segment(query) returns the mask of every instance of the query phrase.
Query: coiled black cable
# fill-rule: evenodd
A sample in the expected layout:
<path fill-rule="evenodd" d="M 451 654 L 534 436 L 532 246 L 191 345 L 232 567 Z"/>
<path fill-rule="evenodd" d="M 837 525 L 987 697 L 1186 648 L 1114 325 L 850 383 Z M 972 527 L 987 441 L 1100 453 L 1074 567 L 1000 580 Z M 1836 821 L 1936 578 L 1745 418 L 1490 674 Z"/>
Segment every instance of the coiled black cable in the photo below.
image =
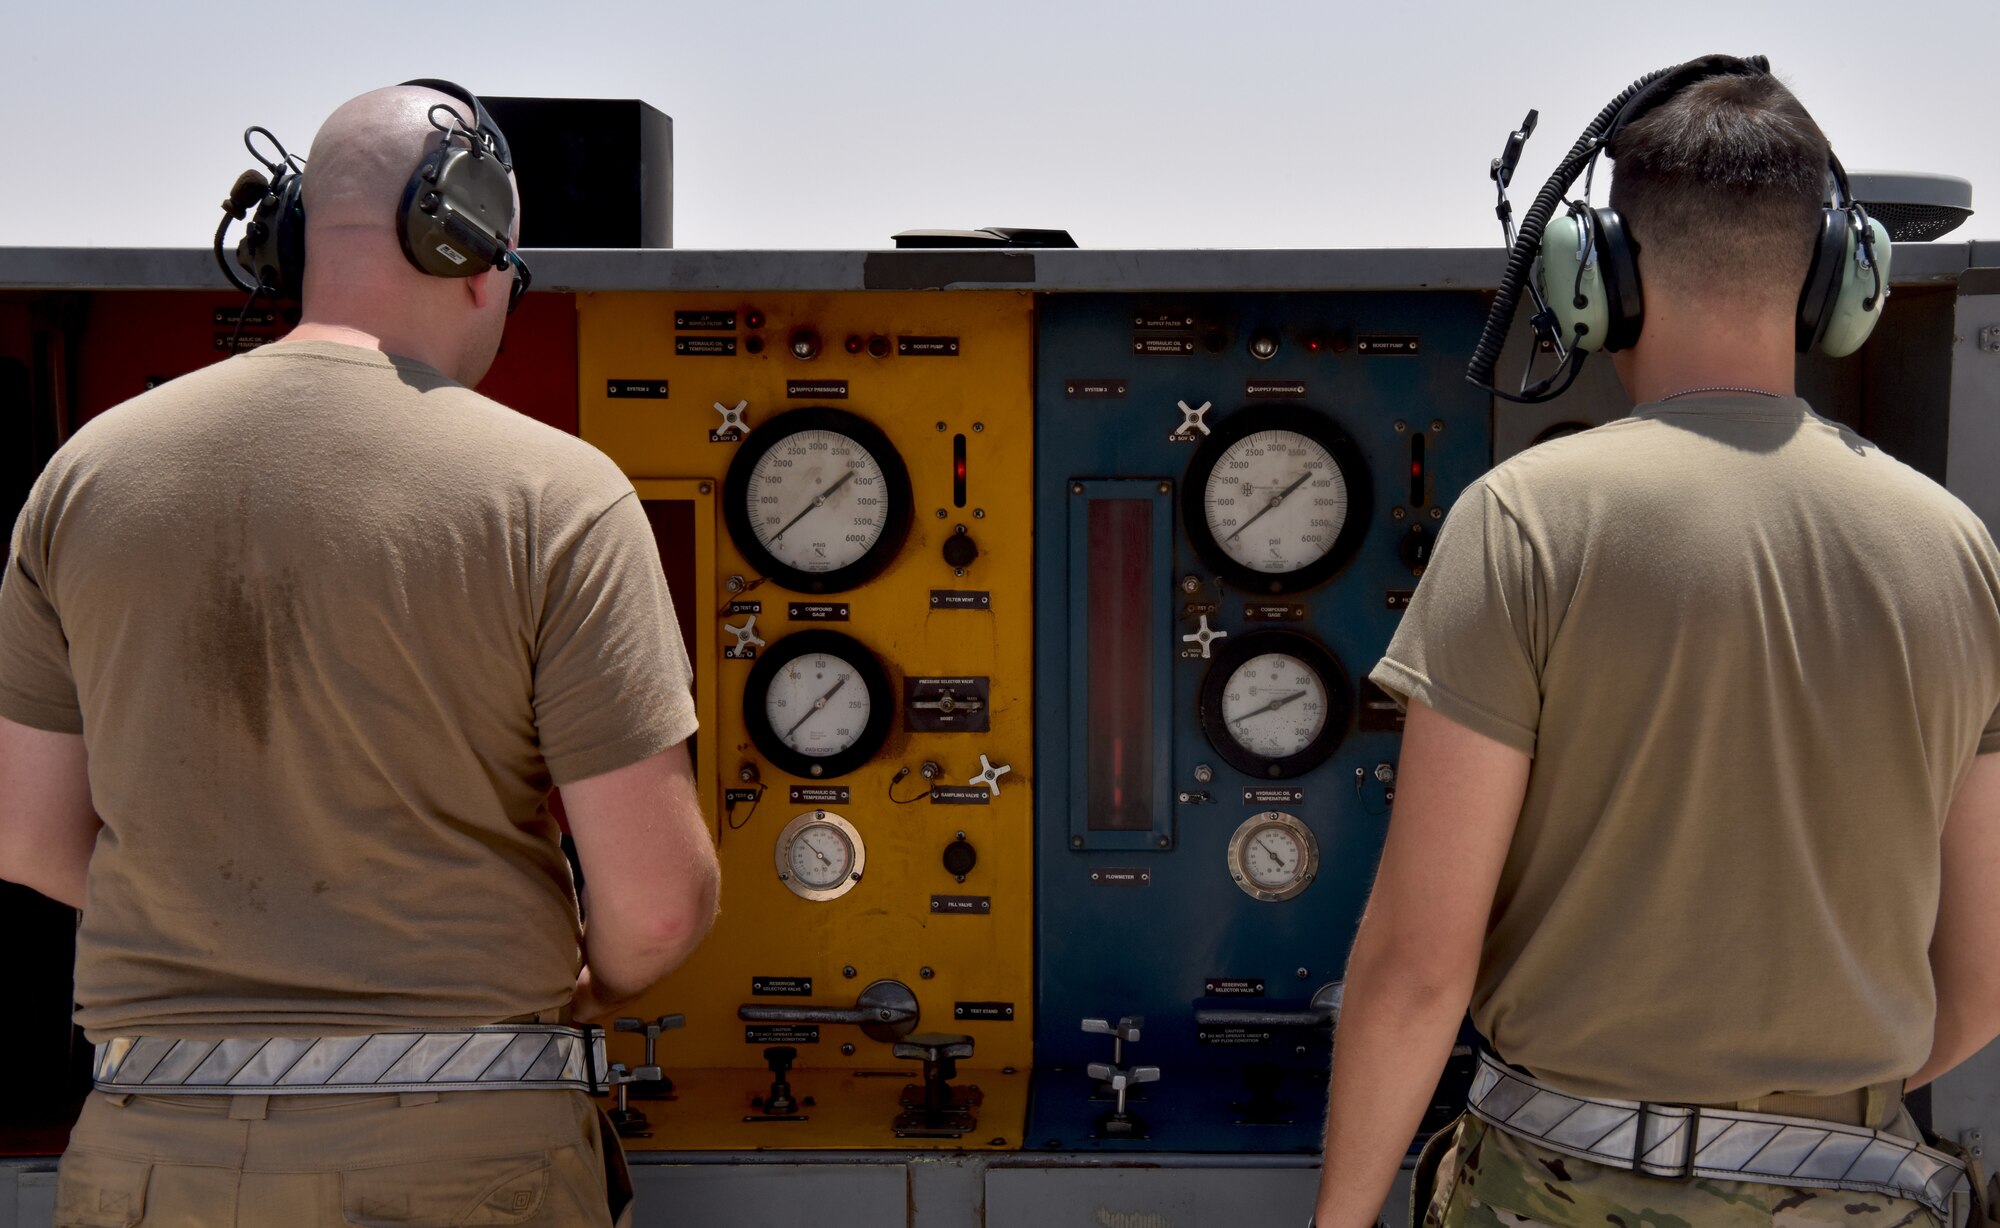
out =
<path fill-rule="evenodd" d="M 1564 195 L 1600 149 L 1604 135 L 1632 99 L 1655 81 L 1683 67 L 1678 65 L 1649 72 L 1624 89 L 1597 114 L 1550 176 L 1522 218 L 1503 276 L 1465 374 L 1468 383 L 1506 397 L 1494 385 L 1496 367 L 1527 277 L 1539 251 L 1544 231 Z M 1580 355 L 1573 364 L 1580 367 Z"/>

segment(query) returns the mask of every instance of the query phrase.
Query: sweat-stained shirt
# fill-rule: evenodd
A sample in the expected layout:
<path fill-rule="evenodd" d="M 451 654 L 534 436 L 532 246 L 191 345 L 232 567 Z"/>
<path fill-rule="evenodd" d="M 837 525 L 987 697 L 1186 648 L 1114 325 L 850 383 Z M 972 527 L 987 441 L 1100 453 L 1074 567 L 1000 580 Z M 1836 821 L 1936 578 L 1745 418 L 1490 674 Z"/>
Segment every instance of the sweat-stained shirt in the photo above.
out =
<path fill-rule="evenodd" d="M 684 739 L 695 729 L 689 669 L 654 540 L 630 482 L 595 448 L 483 398 L 421 362 L 328 342 L 281 342 L 170 382 L 91 421 L 49 462 L 18 519 L 0 601 L 0 717 L 86 739 L 92 799 L 104 824 L 90 866 L 76 962 L 77 1020 L 93 1039 L 134 1034 L 201 1039 L 491 1023 L 558 1006 L 569 999 L 580 960 L 577 896 L 546 800 L 552 787 L 626 766 Z"/>
<path fill-rule="evenodd" d="M 1534 758 L 1519 825 L 1501 875 L 1471 1006 L 1474 1022 L 1501 1057 L 1568 1091 L 1627 1099 L 1727 1105 L 1776 1092 L 1834 1094 L 1911 1075 L 1930 1051 L 1936 999 L 1927 954 L 1940 900 L 1940 836 L 1948 805 L 1973 756 L 2000 748 L 2000 557 L 1978 517 L 1936 484 L 1797 400 L 1736 394 L 1680 398 L 1642 406 L 1629 419 L 1531 449 L 1492 471 L 1461 495 L 1374 681 Z"/>

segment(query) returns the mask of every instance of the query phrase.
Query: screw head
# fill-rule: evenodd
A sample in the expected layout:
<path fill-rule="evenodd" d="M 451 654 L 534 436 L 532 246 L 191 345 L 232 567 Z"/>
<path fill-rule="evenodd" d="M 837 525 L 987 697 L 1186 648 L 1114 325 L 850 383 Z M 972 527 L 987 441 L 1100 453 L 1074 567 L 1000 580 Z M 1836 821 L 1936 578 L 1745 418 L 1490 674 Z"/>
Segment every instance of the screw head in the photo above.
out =
<path fill-rule="evenodd" d="M 1430 423 L 1429 430 L 1434 433 L 1442 432 L 1445 428 L 1445 423 L 1443 419 L 1439 418 L 1434 418 Z"/>
<path fill-rule="evenodd" d="M 944 432 L 948 429 L 946 422 L 940 421 L 935 424 L 935 429 L 940 433 Z"/>
<path fill-rule="evenodd" d="M 1408 426 L 1406 422 L 1402 420 L 1396 420 L 1393 424 L 1394 431 L 1398 433 L 1404 433 L 1408 430 Z"/>
<path fill-rule="evenodd" d="M 921 979 L 932 979 L 935 975 L 934 970 L 930 967 L 926 966 L 921 968 L 919 974 Z"/>
<path fill-rule="evenodd" d="M 1392 509 L 1392 519 L 1400 521 L 1406 518 L 1407 514 L 1406 510 L 1402 506 L 1398 506 Z"/>
<path fill-rule="evenodd" d="M 936 518 L 942 520 L 948 518 L 948 513 L 946 509 L 942 508 L 938 508 L 935 513 Z"/>
<path fill-rule="evenodd" d="M 856 969 L 851 965 L 843 967 L 841 971 L 843 978 L 848 979 L 853 979 L 857 974 Z"/>
<path fill-rule="evenodd" d="M 985 513 L 982 508 L 975 508 L 973 512 L 974 519 L 985 519 Z"/>
<path fill-rule="evenodd" d="M 1171 847 L 1171 838 L 1167 836 L 1160 836 L 1156 842 L 1157 846 L 1163 849 Z"/>
<path fill-rule="evenodd" d="M 1430 509 L 1429 515 L 1432 520 L 1441 520 L 1444 516 L 1444 510 L 1438 507 L 1434 507 Z"/>
<path fill-rule="evenodd" d="M 856 1047 L 851 1043 L 843 1043 L 840 1047 L 840 1051 L 843 1056 L 853 1056 L 856 1051 Z"/>
<path fill-rule="evenodd" d="M 985 426 L 983 422 L 975 422 L 973 425 L 973 429 L 974 433 L 983 433 Z"/>
<path fill-rule="evenodd" d="M 1167 494 L 1171 493 L 1171 484 L 1167 482 L 1161 482 L 1158 486 L 1159 493 L 1163 494 Z"/>
<path fill-rule="evenodd" d="M 1295 970 L 1295 978 L 1302 981 L 1309 979 L 1309 969 L 1302 967 Z"/>
<path fill-rule="evenodd" d="M 698 492 L 705 495 L 712 493 L 712 485 L 707 482 L 703 482 L 698 485 Z"/>
<path fill-rule="evenodd" d="M 1071 846 L 1074 848 L 1082 848 L 1084 844 L 1083 836 L 1073 836 L 1071 840 Z"/>

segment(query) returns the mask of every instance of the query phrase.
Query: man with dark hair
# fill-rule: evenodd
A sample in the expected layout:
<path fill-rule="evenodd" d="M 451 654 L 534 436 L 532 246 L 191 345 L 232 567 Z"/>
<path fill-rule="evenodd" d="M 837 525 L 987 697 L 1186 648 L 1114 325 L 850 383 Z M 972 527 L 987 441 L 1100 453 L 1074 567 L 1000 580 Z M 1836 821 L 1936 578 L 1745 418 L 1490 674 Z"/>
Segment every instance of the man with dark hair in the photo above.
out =
<path fill-rule="evenodd" d="M 502 336 L 514 274 L 504 266 L 453 279 L 425 275 L 401 249 L 395 222 L 403 186 L 441 137 L 429 116 L 464 102 L 423 87 L 363 94 L 335 111 L 316 136 L 303 187 L 308 243 L 301 324 L 284 340 L 173 381 L 95 419 L 56 453 L 19 516 L 0 607 L 0 875 L 79 908 L 75 1017 L 98 1047 L 97 1082 L 60 1167 L 57 1224 L 321 1225 L 475 1223 L 609 1225 L 618 1147 L 589 1098 L 590 1042 L 566 1024 L 605 1018 L 687 958 L 713 921 L 718 873 L 684 746 L 695 725 L 686 658 L 654 540 L 630 482 L 596 449 L 474 394 Z M 590 896 L 586 929 L 547 797 L 559 784 Z"/>
<path fill-rule="evenodd" d="M 2000 621 L 2000 556 L 1978 518 L 1938 486 L 1812 410 L 1794 395 L 1796 314 L 1829 178 L 1826 141 L 1793 96 L 1768 74 L 1715 75 L 1683 89 L 1619 133 L 1612 197 L 1637 248 L 1645 311 L 1638 341 L 1613 356 L 1635 410 L 1630 419 L 1534 448 L 1490 472 L 1460 497 L 1375 680 L 1408 705 L 1401 786 L 1373 894 L 1351 957 L 1331 1085 L 1318 1228 L 1372 1226 L 1467 1009 L 1490 1050 L 1473 1088 L 1472 1112 L 1431 1144 L 1417 1173 L 1425 1225 L 1925 1225 L 1938 1221 L 1911 1183 L 1957 1173 L 1920 1150 L 1901 1095 L 1959 1063 L 2000 1031 L 2000 985 L 1980 948 L 2000 926 Z"/>

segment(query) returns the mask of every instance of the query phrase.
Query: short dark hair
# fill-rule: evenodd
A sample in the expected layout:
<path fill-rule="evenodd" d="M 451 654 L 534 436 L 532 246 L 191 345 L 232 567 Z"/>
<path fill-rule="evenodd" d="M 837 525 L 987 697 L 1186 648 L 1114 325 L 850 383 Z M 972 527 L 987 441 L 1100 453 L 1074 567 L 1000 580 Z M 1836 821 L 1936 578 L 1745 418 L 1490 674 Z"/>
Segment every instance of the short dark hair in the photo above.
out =
<path fill-rule="evenodd" d="M 1829 152 L 1825 135 L 1797 99 L 1776 77 L 1759 74 L 1714 76 L 1689 86 L 1621 130 L 1608 151 L 1616 162 L 1609 203 L 1621 213 L 1640 252 L 1640 275 L 1650 290 L 1776 303 L 1779 298 L 1795 303 L 1805 278 L 1827 193 Z"/>

